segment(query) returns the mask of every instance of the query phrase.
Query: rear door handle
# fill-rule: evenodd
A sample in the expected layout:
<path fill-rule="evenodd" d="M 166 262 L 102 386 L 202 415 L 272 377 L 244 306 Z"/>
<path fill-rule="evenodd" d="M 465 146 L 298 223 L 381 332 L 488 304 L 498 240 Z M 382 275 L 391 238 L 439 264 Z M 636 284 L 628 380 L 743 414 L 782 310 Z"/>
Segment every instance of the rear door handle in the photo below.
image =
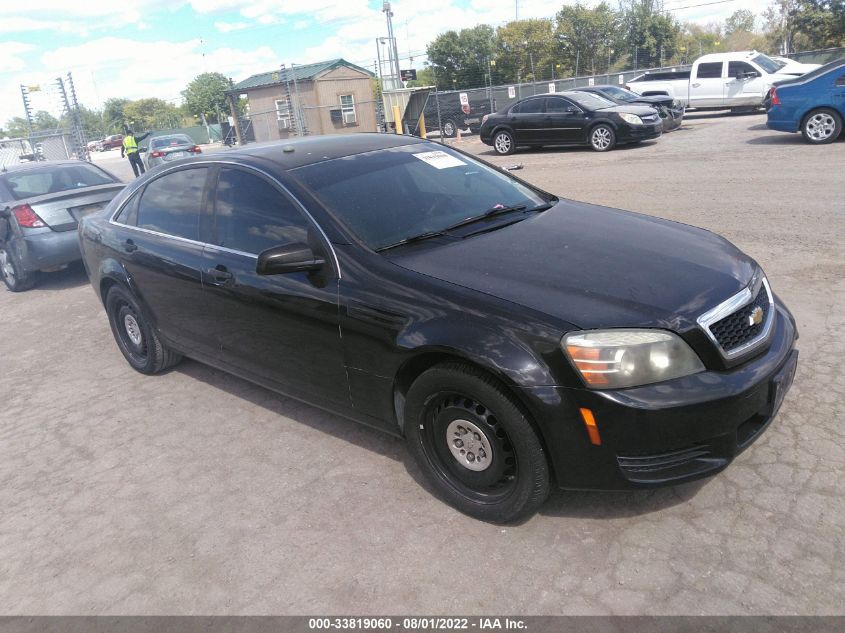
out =
<path fill-rule="evenodd" d="M 234 276 L 225 266 L 221 264 L 213 268 L 208 269 L 206 272 L 214 281 L 221 283 L 231 280 Z"/>
<path fill-rule="evenodd" d="M 137 250 L 138 246 L 136 245 L 132 239 L 127 239 L 124 243 L 124 250 L 129 253 L 131 253 Z"/>

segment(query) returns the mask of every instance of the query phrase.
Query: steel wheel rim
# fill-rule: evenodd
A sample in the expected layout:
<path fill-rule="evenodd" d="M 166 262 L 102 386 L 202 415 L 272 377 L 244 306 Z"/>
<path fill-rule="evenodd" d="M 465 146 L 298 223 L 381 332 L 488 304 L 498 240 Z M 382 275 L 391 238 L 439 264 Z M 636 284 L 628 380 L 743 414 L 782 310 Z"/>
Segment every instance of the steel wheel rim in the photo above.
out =
<path fill-rule="evenodd" d="M 509 151 L 511 147 L 511 140 L 507 134 L 499 134 L 496 138 L 495 143 L 497 151 L 501 153 L 505 153 Z"/>
<path fill-rule="evenodd" d="M 454 125 L 451 121 L 447 121 L 444 125 L 444 133 L 445 135 L 450 137 L 454 135 L 455 133 L 455 129 Z"/>
<path fill-rule="evenodd" d="M 610 144 L 610 132 L 605 128 L 598 128 L 593 132 L 592 137 L 593 145 L 598 149 L 606 149 Z"/>
<path fill-rule="evenodd" d="M 6 251 L 0 248 L 0 271 L 2 271 L 2 275 L 13 285 L 15 280 L 15 271 L 10 257 Z"/>
<path fill-rule="evenodd" d="M 125 353 L 138 365 L 142 365 L 147 361 L 148 353 L 148 347 L 138 317 L 131 305 L 124 301 L 115 306 L 113 326 L 120 346 Z M 134 335 L 129 331 L 133 328 L 137 328 Z"/>
<path fill-rule="evenodd" d="M 836 126 L 834 118 L 829 113 L 818 113 L 811 117 L 806 124 L 808 136 L 814 140 L 820 141 L 830 138 L 834 132 Z"/>
<path fill-rule="evenodd" d="M 494 413 L 479 402 L 461 394 L 440 392 L 429 397 L 422 422 L 420 434 L 424 451 L 435 474 L 454 490 L 477 503 L 498 503 L 513 493 L 516 488 L 518 477 L 518 464 L 515 450 L 505 429 Z M 448 437 L 457 438 L 454 433 L 460 425 L 469 432 L 471 428 L 485 439 L 483 445 L 487 447 L 487 462 L 470 468 L 465 456 L 453 453 L 454 445 L 448 441 Z"/>

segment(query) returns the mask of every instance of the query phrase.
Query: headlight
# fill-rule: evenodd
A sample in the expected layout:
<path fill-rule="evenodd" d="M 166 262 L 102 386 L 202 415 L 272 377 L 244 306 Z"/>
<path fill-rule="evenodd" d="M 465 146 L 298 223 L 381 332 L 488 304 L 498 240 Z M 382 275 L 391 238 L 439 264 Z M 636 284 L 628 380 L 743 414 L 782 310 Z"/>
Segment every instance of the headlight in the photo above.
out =
<path fill-rule="evenodd" d="M 625 121 L 630 124 L 635 125 L 643 125 L 642 119 L 638 116 L 632 114 L 626 113 L 619 113 L 619 116 Z"/>
<path fill-rule="evenodd" d="M 487 120 L 489 116 L 490 115 L 485 114 L 482 118 L 481 121 L 482 126 Z"/>
<path fill-rule="evenodd" d="M 680 377 L 703 371 L 704 367 L 699 358 L 681 338 L 669 331 L 648 329 L 614 329 L 608 330 L 577 331 L 564 336 L 562 343 L 564 350 L 588 386 L 595 389 L 612 389 L 643 385 Z"/>

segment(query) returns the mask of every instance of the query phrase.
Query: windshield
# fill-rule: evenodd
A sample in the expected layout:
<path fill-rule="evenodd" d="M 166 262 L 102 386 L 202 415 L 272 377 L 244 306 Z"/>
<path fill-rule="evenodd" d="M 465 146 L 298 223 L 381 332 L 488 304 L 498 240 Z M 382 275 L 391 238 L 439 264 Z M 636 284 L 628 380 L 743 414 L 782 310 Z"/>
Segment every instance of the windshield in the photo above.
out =
<path fill-rule="evenodd" d="M 6 174 L 3 178 L 7 188 L 15 200 L 20 200 L 41 195 L 66 191 L 85 187 L 108 184 L 116 182 L 100 169 L 86 164 L 77 165 L 58 165 L 35 168 Z"/>
<path fill-rule="evenodd" d="M 606 94 L 616 99 L 627 102 L 635 101 L 641 97 L 634 93 L 624 89 L 612 86 L 608 86 L 601 89 Z"/>
<path fill-rule="evenodd" d="M 566 92 L 562 94 L 576 102 L 579 105 L 589 110 L 597 110 L 615 106 L 616 104 L 604 97 L 593 93 L 579 92 L 572 91 L 574 92 Z"/>
<path fill-rule="evenodd" d="M 439 144 L 421 143 L 374 151 L 322 162 L 295 169 L 291 173 L 305 184 L 314 194 L 370 248 L 379 249 L 425 233 L 440 231 L 470 217 L 480 216 L 491 209 L 524 205 L 531 208 L 546 204 L 548 200 L 504 173 L 482 164 Z"/>
<path fill-rule="evenodd" d="M 763 54 L 759 54 L 751 60 L 765 70 L 766 72 L 771 74 L 775 73 L 786 65 L 785 63 L 778 62 Z"/>
<path fill-rule="evenodd" d="M 186 144 L 193 145 L 194 143 L 192 139 L 185 135 L 171 135 L 173 136 L 158 137 L 151 139 L 151 148 L 155 149 L 172 145 L 182 145 Z"/>

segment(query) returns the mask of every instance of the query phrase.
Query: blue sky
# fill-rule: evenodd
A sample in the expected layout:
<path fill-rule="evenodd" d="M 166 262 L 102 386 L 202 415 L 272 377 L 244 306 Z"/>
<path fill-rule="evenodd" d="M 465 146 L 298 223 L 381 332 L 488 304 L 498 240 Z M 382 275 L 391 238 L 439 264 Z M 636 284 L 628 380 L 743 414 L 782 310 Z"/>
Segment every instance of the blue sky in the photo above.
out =
<path fill-rule="evenodd" d="M 178 103 L 185 84 L 202 71 L 220 71 L 238 81 L 253 73 L 267 71 L 283 63 L 305 63 L 338 57 L 372 68 L 376 37 L 387 35 L 381 0 L 170 0 L 26 0 L 4 0 L 0 6 L 0 123 L 23 114 L 19 85 L 42 85 L 45 89 L 32 95 L 35 109 L 58 110 L 58 95 L 50 82 L 71 70 L 81 103 L 96 108 L 108 97 L 135 98 L 153 96 Z M 426 43 L 443 30 L 469 27 L 479 23 L 501 24 L 515 17 L 515 0 L 399 0 L 392 3 L 400 56 L 415 55 L 415 65 L 420 68 Z M 737 0 L 691 8 L 682 8 L 714 0 L 666 0 L 667 8 L 681 8 L 675 13 L 680 19 L 699 21 L 720 20 L 739 8 L 749 8 L 759 14 L 766 8 L 767 0 Z M 552 16 L 566 0 L 518 0 L 520 18 Z"/>

